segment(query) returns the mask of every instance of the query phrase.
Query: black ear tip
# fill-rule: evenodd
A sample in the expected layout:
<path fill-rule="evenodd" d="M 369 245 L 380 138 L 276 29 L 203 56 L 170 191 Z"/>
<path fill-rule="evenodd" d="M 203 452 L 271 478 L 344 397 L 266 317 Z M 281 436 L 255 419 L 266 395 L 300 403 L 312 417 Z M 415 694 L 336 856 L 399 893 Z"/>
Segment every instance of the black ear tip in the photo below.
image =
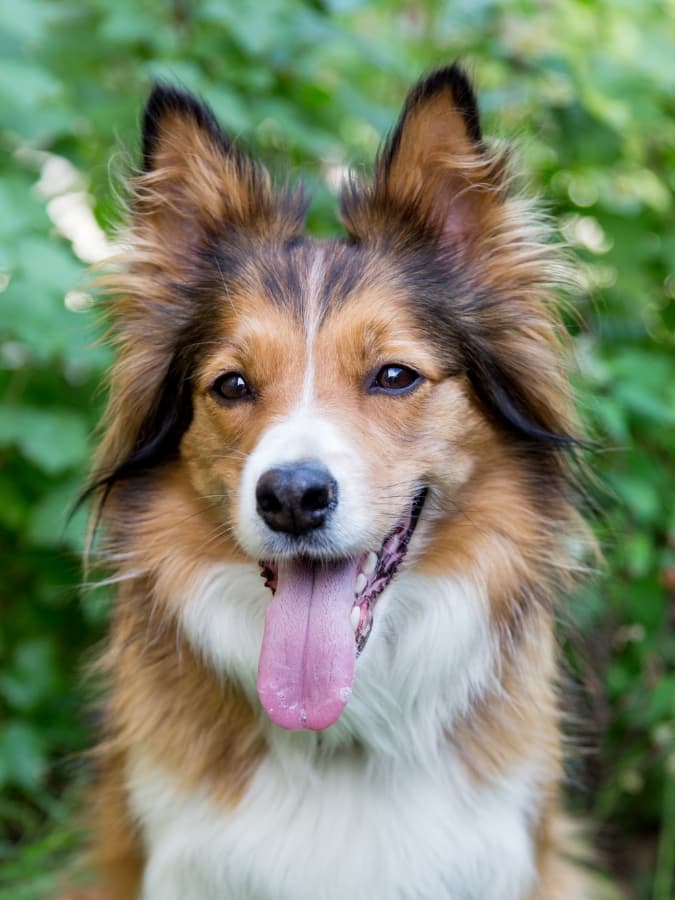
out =
<path fill-rule="evenodd" d="M 153 85 L 143 113 L 141 130 L 142 136 L 142 159 L 144 172 L 151 171 L 154 166 L 154 156 L 160 135 L 160 128 L 163 118 L 172 114 L 184 119 L 189 119 L 199 128 L 206 131 L 227 150 L 229 146 L 229 142 L 221 129 L 211 108 L 197 96 L 185 90 L 164 82 L 157 82 Z"/>
<path fill-rule="evenodd" d="M 465 123 L 469 137 L 476 143 L 482 143 L 482 133 L 479 114 L 478 104 L 472 83 L 463 66 L 456 61 L 451 64 L 433 71 L 421 79 L 412 90 L 405 107 L 409 110 L 419 103 L 430 99 L 437 94 L 447 91 L 451 94 L 455 106 L 461 113 Z"/>

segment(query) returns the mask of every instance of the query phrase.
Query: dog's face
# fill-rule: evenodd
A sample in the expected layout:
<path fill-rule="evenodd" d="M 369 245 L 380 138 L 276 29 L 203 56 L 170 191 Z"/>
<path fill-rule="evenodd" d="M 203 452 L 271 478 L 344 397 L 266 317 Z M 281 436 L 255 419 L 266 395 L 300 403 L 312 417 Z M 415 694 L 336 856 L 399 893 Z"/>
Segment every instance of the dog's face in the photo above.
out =
<path fill-rule="evenodd" d="M 345 245 L 308 242 L 278 251 L 262 246 L 259 259 L 249 259 L 249 284 L 231 284 L 229 297 L 220 301 L 226 312 L 210 338 L 214 350 L 200 357 L 192 398 L 194 415 L 181 445 L 195 487 L 206 497 L 214 498 L 235 539 L 252 559 L 261 560 L 275 598 L 269 609 L 260 667 L 259 693 L 272 719 L 287 727 L 323 728 L 335 721 L 350 694 L 356 651 L 364 648 L 373 625 L 377 596 L 388 586 L 404 556 L 429 491 L 429 507 L 449 506 L 472 470 L 471 446 L 485 437 L 485 420 L 475 411 L 458 359 L 452 377 L 447 375 L 447 362 L 414 314 L 415 299 L 394 259 Z M 279 303 L 261 276 L 276 255 L 281 289 L 298 291 L 293 304 Z M 301 688 L 303 652 L 317 655 L 312 691 Z"/>
<path fill-rule="evenodd" d="M 516 480 L 523 494 L 536 489 L 543 454 L 551 479 L 557 476 L 550 449 L 566 434 L 566 396 L 551 321 L 543 306 L 541 261 L 506 196 L 506 161 L 484 147 L 474 97 L 463 74 L 453 66 L 421 82 L 409 97 L 396 130 L 379 159 L 372 187 L 349 186 L 342 201 L 348 240 L 319 241 L 301 237 L 304 202 L 298 192 L 274 193 L 264 172 L 232 148 L 206 108 L 187 95 L 158 87 L 149 102 L 144 125 L 144 173 L 135 185 L 132 262 L 116 312 L 122 356 L 113 380 L 112 423 L 104 450 L 104 476 L 110 485 L 168 463 L 177 466 L 241 553 L 259 562 L 271 591 L 259 667 L 258 693 L 272 720 L 288 728 L 325 728 L 338 718 L 351 691 L 357 657 L 377 623 L 377 600 L 401 566 L 431 558 L 450 542 L 448 529 L 466 510 L 509 503 Z"/>
<path fill-rule="evenodd" d="M 446 362 L 414 314 L 414 301 L 394 260 L 339 243 L 327 245 L 309 241 L 278 252 L 277 267 L 298 293 L 293 307 L 278 302 L 265 286 L 252 259 L 253 284 L 231 286 L 224 316 L 213 333 L 214 352 L 206 352 L 200 362 L 193 394 L 193 419 L 183 441 L 183 453 L 202 493 L 223 496 L 223 513 L 239 543 L 252 558 L 267 560 L 303 556 L 326 560 L 349 558 L 379 547 L 385 536 L 429 484 L 450 497 L 471 471 L 470 445 L 485 431 L 483 418 L 475 411 L 458 359 L 454 376 L 447 377 Z M 275 249 L 262 247 L 260 263 L 269 265 Z"/>

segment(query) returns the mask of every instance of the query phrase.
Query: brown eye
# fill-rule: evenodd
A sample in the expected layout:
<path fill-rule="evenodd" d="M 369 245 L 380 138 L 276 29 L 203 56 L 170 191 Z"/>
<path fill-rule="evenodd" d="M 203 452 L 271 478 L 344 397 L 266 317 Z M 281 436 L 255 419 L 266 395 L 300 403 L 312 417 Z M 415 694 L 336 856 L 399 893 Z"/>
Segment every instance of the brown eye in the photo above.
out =
<path fill-rule="evenodd" d="M 232 402 L 249 400 L 253 399 L 253 394 L 246 380 L 240 373 L 234 372 L 230 372 L 218 377 L 211 387 L 212 392 L 216 398 Z"/>
<path fill-rule="evenodd" d="M 389 364 L 382 367 L 376 375 L 372 384 L 371 389 L 375 392 L 383 392 L 393 394 L 404 393 L 412 389 L 422 380 L 422 376 L 416 371 L 406 366 L 393 364 Z"/>

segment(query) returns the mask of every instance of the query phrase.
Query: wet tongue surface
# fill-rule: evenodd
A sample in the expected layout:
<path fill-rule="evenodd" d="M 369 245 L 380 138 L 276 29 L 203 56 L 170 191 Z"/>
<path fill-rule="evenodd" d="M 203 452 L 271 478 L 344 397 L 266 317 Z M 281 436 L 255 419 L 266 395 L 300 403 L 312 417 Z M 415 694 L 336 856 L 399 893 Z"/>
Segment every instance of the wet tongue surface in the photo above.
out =
<path fill-rule="evenodd" d="M 276 724 L 290 730 L 310 729 L 319 730 L 332 725 L 339 717 L 350 696 L 354 678 L 356 647 L 350 616 L 355 599 L 354 590 L 358 559 L 322 564 L 306 560 L 297 560 L 279 563 L 276 593 L 267 608 L 257 682 L 258 695 L 271 720 Z"/>

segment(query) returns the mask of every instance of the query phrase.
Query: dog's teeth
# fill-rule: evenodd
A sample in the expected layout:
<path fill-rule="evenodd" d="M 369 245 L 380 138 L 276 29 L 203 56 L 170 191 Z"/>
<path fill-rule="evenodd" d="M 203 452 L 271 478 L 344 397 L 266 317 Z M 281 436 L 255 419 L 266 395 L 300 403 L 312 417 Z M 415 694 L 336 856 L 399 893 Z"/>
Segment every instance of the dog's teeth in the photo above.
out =
<path fill-rule="evenodd" d="M 361 567 L 363 572 L 367 575 L 370 575 L 374 573 L 377 563 L 377 554 L 371 550 L 366 557 Z"/>
<path fill-rule="evenodd" d="M 364 590 L 367 584 L 368 580 L 367 576 L 361 572 L 356 578 L 355 587 L 355 594 L 358 595 Z"/>
<path fill-rule="evenodd" d="M 352 608 L 350 621 L 353 631 L 356 632 L 359 624 L 361 612 L 361 608 L 357 605 Z"/>

